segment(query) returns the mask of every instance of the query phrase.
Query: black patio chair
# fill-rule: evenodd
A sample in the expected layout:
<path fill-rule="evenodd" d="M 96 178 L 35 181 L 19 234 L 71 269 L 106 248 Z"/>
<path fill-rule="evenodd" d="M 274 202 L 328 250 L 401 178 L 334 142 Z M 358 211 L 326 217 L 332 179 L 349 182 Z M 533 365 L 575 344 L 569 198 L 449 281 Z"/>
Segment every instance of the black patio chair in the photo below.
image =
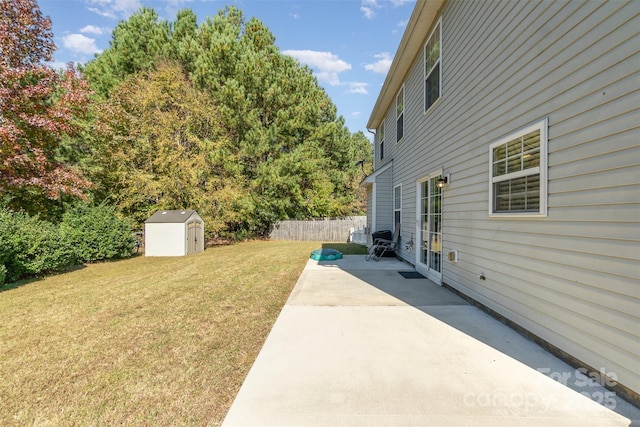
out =
<path fill-rule="evenodd" d="M 399 238 L 400 234 L 400 224 L 396 224 L 395 230 L 393 235 L 392 240 L 385 239 L 381 238 L 375 239 L 372 245 L 369 249 L 368 253 L 365 258 L 367 262 L 373 259 L 377 262 L 382 257 L 388 252 L 396 252 L 398 245 Z"/>

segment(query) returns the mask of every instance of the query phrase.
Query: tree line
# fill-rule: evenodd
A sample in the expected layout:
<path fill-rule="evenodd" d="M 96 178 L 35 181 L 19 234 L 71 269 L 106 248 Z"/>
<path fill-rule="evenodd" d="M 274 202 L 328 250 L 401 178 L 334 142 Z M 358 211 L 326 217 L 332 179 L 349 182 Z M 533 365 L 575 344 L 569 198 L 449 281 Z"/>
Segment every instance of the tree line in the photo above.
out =
<path fill-rule="evenodd" d="M 115 27 L 109 47 L 78 69 L 54 70 L 47 65 L 55 50 L 50 20 L 42 15 L 35 0 L 0 0 L 0 206 L 59 223 L 72 205 L 112 206 L 115 213 L 140 224 L 158 209 L 195 209 L 204 218 L 208 237 L 233 240 L 266 236 L 277 220 L 343 216 L 363 213 L 365 204 L 359 184 L 363 177 L 358 161 L 372 165 L 371 144 L 362 132 L 351 133 L 334 105 L 309 68 L 279 51 L 272 33 L 258 18 L 246 19 L 241 10 L 231 5 L 204 19 L 200 24 L 191 9 L 180 10 L 173 22 L 161 19 L 152 8 L 143 8 Z"/>

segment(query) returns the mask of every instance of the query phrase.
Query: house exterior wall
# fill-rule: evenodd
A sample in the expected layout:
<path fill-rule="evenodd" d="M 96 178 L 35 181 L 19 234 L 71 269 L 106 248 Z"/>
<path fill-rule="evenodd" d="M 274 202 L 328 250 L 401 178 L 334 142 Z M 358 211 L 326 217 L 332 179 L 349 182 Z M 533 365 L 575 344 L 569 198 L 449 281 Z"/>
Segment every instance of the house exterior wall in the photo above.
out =
<path fill-rule="evenodd" d="M 383 230 L 393 230 L 392 190 L 392 167 L 390 167 L 377 176 L 375 186 L 376 198 L 375 196 L 376 210 L 376 221 L 372 230 L 373 232 Z"/>
<path fill-rule="evenodd" d="M 613 373 L 622 385 L 640 394 L 640 345 L 640 288 L 639 279 L 640 237 L 639 131 L 640 43 L 640 2 L 485 2 L 447 1 L 441 9 L 442 41 L 442 90 L 440 99 L 424 113 L 424 50 L 420 50 L 403 81 L 405 86 L 404 140 L 395 143 L 395 103 L 385 106 L 385 157 L 394 161 L 389 188 L 381 189 L 389 194 L 389 203 L 376 202 L 376 217 L 392 219 L 392 187 L 402 183 L 403 239 L 416 232 L 416 181 L 440 168 L 452 176 L 443 194 L 443 253 L 458 249 L 458 262 L 443 261 L 443 282 L 467 295 L 590 366 Z M 490 217 L 489 212 L 489 145 L 524 126 L 548 119 L 548 208 L 546 216 Z M 416 252 L 401 248 L 400 256 L 414 264 Z M 376 167 L 381 164 L 376 150 Z M 481 271 L 487 280 L 478 279 Z"/>
<path fill-rule="evenodd" d="M 365 187 L 366 195 L 366 212 L 369 213 L 374 213 L 373 204 L 373 185 L 368 185 Z M 367 241 L 367 246 L 372 245 L 372 240 L 371 235 L 373 228 L 373 215 L 367 214 L 366 219 Z"/>
<path fill-rule="evenodd" d="M 185 223 L 145 223 L 145 256 L 181 256 L 186 255 L 186 230 Z"/>

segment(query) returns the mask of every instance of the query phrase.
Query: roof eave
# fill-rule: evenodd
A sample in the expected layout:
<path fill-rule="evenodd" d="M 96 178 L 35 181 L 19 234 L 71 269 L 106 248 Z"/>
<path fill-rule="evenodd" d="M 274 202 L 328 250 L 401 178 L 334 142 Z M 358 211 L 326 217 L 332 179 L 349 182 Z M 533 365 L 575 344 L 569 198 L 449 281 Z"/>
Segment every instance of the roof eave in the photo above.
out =
<path fill-rule="evenodd" d="M 438 15 L 441 7 L 445 0 L 418 0 L 410 18 L 399 46 L 371 114 L 367 125 L 367 129 L 377 129 L 385 114 L 402 84 L 417 54 L 422 47 Z"/>

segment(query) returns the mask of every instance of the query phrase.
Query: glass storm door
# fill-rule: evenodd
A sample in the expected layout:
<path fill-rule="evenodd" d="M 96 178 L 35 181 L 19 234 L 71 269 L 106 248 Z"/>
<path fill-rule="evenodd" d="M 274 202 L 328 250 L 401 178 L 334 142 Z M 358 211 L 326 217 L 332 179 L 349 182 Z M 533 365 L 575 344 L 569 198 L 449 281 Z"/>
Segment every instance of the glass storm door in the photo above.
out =
<path fill-rule="evenodd" d="M 438 284 L 441 284 L 442 278 L 442 189 L 437 186 L 438 180 L 443 176 L 439 173 L 425 178 L 417 182 L 418 208 L 417 228 L 416 233 L 418 237 L 417 241 L 420 245 L 416 255 L 416 270 Z"/>

